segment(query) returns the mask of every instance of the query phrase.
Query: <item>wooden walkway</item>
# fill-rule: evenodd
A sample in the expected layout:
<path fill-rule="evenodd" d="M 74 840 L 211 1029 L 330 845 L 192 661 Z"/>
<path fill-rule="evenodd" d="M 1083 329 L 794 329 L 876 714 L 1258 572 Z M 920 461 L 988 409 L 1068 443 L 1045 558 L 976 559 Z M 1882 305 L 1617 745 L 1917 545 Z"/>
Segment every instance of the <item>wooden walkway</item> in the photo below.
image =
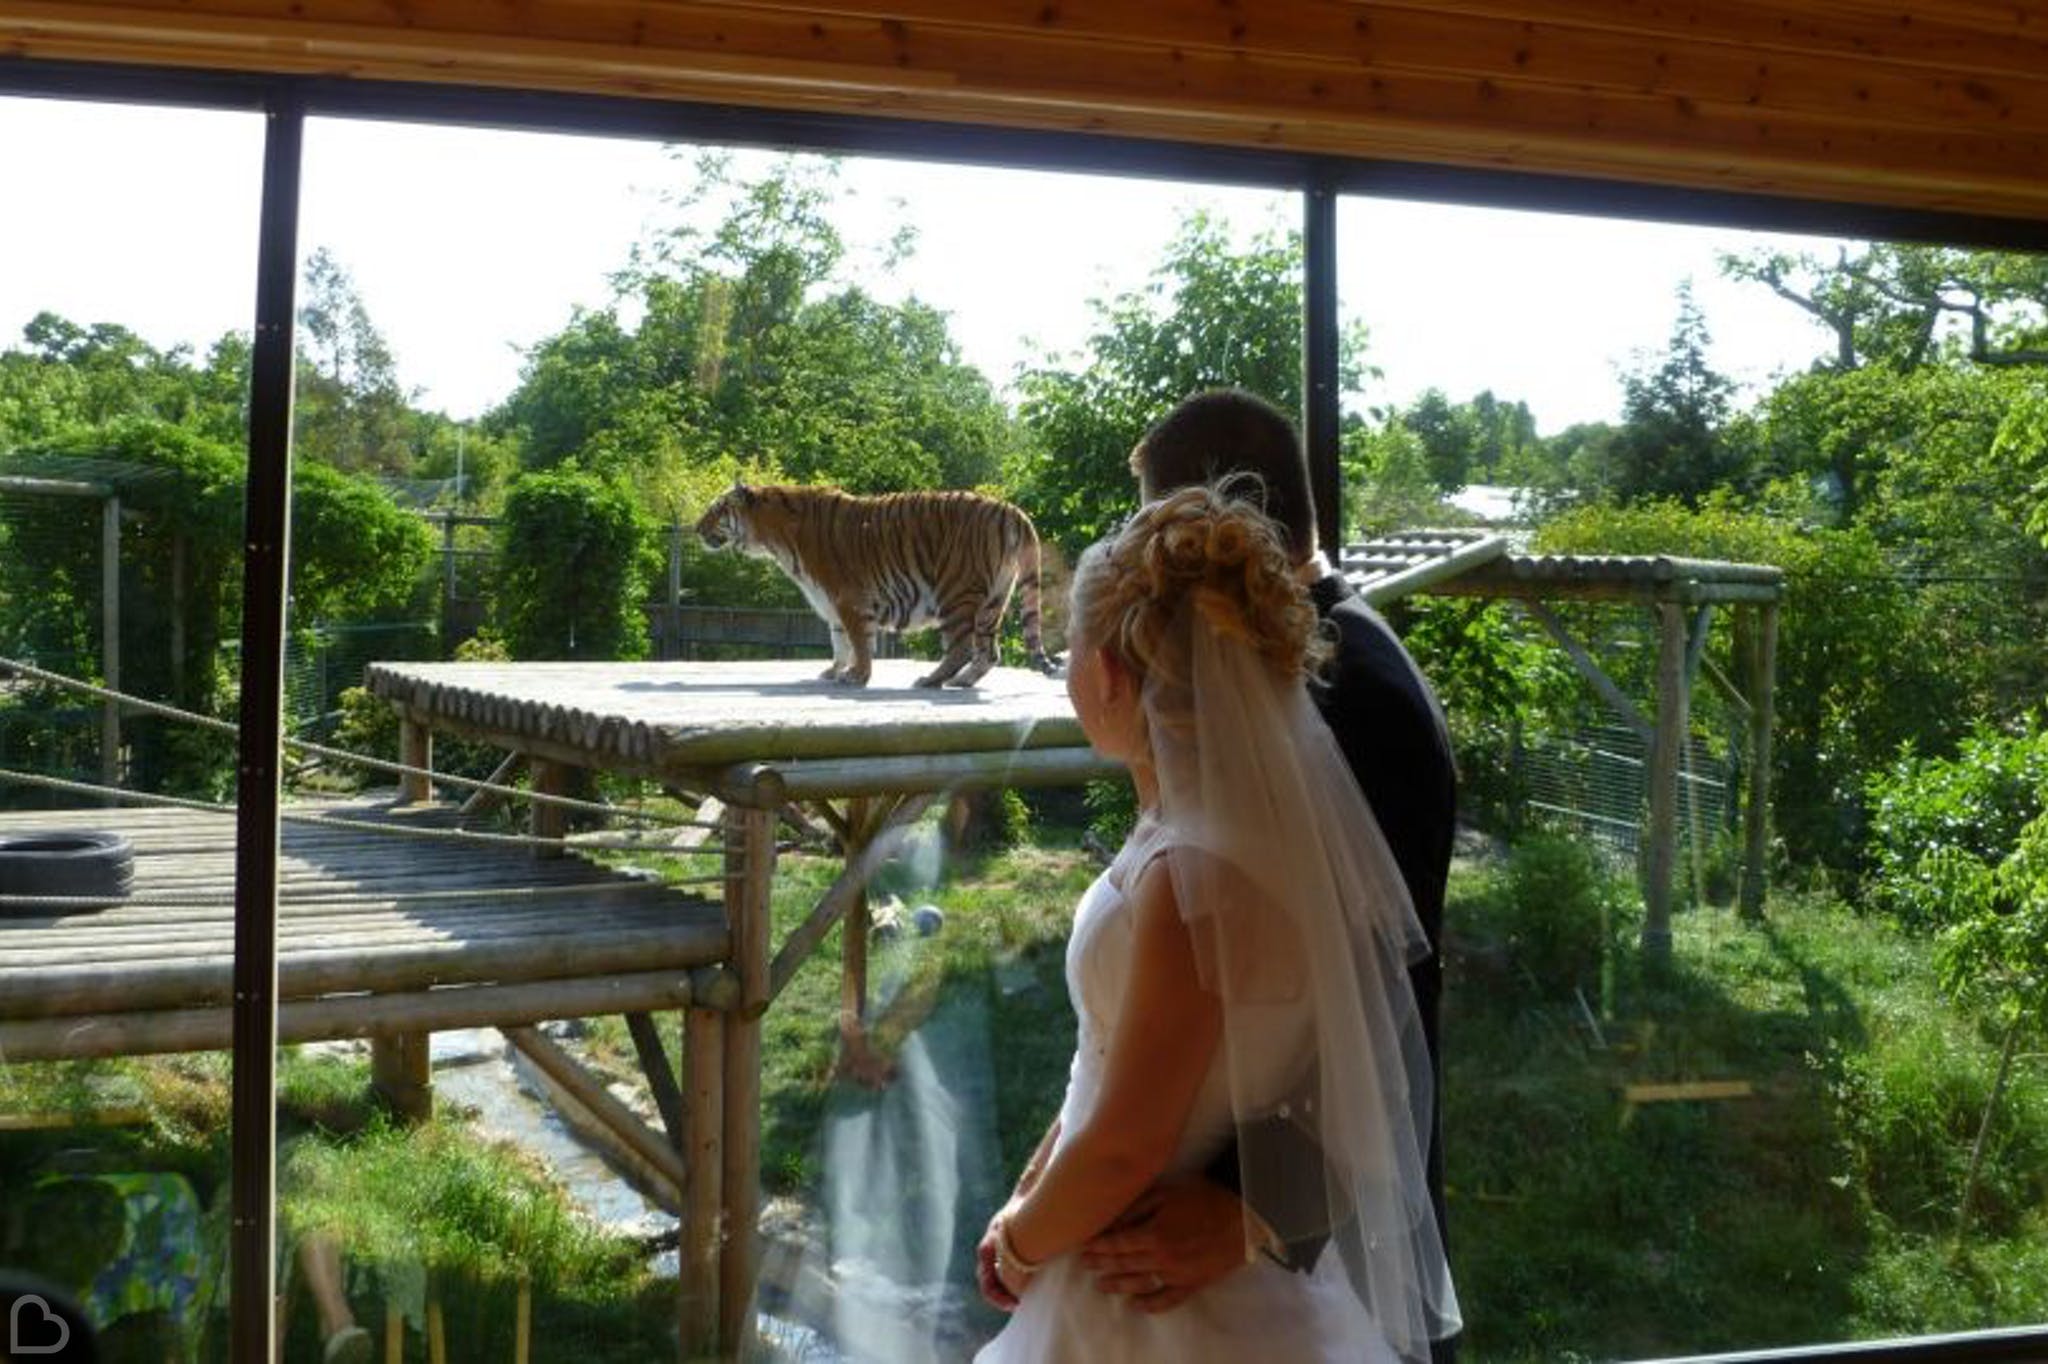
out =
<path fill-rule="evenodd" d="M 722 903 L 572 857 L 536 858 L 529 849 L 417 836 L 404 830 L 453 827 L 449 808 L 335 803 L 293 809 L 385 825 L 391 830 L 322 826 L 287 820 L 282 829 L 278 951 L 280 1041 L 412 1033 L 484 1024 L 719 1005 L 732 987 L 721 969 L 730 940 Z M 63 828 L 116 830 L 135 843 L 135 874 L 130 900 L 99 910 L 58 914 L 0 906 L 0 1061 L 225 1049 L 230 1043 L 235 825 L 231 816 L 178 809 L 90 808 L 0 814 L 0 833 Z"/>

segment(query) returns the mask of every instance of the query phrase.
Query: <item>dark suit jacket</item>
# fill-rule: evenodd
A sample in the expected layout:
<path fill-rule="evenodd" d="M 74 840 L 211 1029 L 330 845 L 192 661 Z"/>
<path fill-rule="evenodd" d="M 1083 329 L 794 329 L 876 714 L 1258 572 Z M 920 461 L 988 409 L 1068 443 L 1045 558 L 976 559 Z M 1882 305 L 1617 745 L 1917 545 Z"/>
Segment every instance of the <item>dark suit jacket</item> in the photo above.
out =
<path fill-rule="evenodd" d="M 1320 615 L 1336 632 L 1336 652 L 1314 697 L 1390 846 L 1432 949 L 1428 957 L 1410 973 L 1440 1095 L 1438 1020 L 1441 989 L 1440 947 L 1446 883 L 1455 829 L 1455 768 L 1443 713 L 1427 683 L 1392 628 L 1338 576 L 1333 573 L 1312 584 L 1311 595 Z M 1445 1228 L 1439 1115 L 1430 1137 L 1428 1176 L 1440 1232 Z M 1303 1271 L 1313 1266 L 1327 1240 L 1326 1236 L 1288 1244 L 1287 1265 Z M 1233 1145 L 1208 1169 L 1211 1177 L 1236 1189 L 1238 1152 Z M 1309 1149 L 1301 1157 L 1312 1165 L 1321 1154 Z"/>

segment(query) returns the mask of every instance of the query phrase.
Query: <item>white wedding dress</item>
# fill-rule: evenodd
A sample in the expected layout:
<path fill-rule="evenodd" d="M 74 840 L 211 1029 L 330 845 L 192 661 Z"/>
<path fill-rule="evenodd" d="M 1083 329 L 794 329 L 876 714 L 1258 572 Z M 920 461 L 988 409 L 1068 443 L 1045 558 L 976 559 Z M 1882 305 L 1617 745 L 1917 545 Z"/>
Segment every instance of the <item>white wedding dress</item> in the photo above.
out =
<path fill-rule="evenodd" d="M 1262 1255 L 1171 1311 L 1154 1315 L 1139 1311 L 1120 1296 L 1101 1292 L 1073 1254 L 1057 1258 L 1033 1280 L 1004 1330 L 976 1356 L 976 1364 L 1205 1364 L 1237 1364 L 1250 1360 L 1398 1364 L 1395 1354 L 1345 1282 L 1341 1259 L 1333 1250 L 1322 1255 L 1313 1274 L 1291 1273 Z M 1078 906 L 1065 960 L 1068 989 L 1078 1020 L 1077 1047 L 1059 1120 L 1063 1135 L 1078 1131 L 1096 1099 L 1130 964 L 1134 914 L 1126 894 L 1148 862 L 1176 843 L 1171 827 L 1148 817 L 1140 822 L 1109 868 L 1089 887 Z M 1242 1090 L 1282 1095 L 1301 1071 L 1307 1024 L 1302 1004 L 1269 1006 L 1270 1021 L 1248 1045 L 1242 1036 L 1233 1050 L 1240 1073 Z M 1229 1141 L 1234 1126 L 1231 1083 L 1219 1047 L 1166 1176 L 1203 1171 Z"/>

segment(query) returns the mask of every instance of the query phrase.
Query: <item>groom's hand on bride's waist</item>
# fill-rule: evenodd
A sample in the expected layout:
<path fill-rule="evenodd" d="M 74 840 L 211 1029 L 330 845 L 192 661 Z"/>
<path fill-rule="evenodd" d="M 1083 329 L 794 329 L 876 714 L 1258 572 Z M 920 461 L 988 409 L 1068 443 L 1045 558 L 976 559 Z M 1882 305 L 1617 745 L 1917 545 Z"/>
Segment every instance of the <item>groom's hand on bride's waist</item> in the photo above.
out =
<path fill-rule="evenodd" d="M 1126 1296 L 1137 1309 L 1149 1312 L 1168 1311 L 1246 1263 L 1244 1207 L 1234 1192 L 1200 1177 L 1156 1185 L 1145 1193 L 1113 1224 L 1085 1245 L 1081 1253 L 1081 1268 L 1094 1275 L 1100 1291 Z"/>

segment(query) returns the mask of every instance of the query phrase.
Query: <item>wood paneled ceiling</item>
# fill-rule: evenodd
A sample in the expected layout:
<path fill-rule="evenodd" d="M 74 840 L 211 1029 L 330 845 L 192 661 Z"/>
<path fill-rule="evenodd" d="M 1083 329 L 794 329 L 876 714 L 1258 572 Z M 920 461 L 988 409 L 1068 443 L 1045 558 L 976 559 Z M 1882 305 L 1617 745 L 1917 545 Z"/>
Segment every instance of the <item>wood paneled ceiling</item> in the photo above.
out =
<path fill-rule="evenodd" d="M 2048 5 L 2030 0 L 1453 0 L 1431 5 L 1312 0 L 819 0 L 805 3 L 607 0 L 0 0 L 0 51 L 26 56 L 623 95 L 1302 151 L 1425 164 L 1507 169 L 2048 222 Z"/>

